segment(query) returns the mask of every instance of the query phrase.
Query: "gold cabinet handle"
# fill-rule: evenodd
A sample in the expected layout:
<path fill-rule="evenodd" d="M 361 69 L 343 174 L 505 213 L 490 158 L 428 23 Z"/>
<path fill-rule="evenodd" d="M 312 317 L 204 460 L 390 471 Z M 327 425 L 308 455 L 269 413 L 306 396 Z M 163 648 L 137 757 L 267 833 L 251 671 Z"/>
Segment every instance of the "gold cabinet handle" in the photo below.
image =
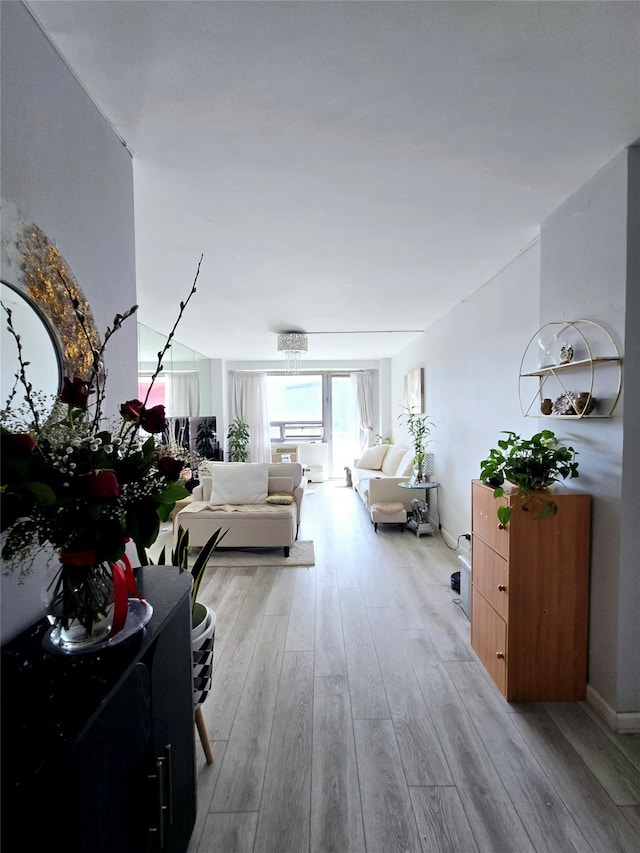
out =
<path fill-rule="evenodd" d="M 503 652 L 496 652 L 496 658 L 499 659 L 504 659 L 504 657 L 505 657 Z"/>
<path fill-rule="evenodd" d="M 497 589 L 502 592 L 505 591 L 506 591 L 506 586 L 503 584 L 498 584 Z"/>

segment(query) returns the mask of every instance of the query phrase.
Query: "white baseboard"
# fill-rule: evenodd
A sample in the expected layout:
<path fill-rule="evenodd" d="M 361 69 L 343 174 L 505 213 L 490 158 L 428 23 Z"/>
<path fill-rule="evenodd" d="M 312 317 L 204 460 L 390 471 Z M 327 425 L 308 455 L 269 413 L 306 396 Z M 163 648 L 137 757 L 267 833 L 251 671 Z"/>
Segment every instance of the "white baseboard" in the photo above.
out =
<path fill-rule="evenodd" d="M 619 734 L 635 734 L 640 733 L 640 712 L 628 712 L 620 713 L 615 711 L 594 688 L 588 685 L 586 693 L 586 699 L 589 705 L 602 717 L 609 727 Z"/>

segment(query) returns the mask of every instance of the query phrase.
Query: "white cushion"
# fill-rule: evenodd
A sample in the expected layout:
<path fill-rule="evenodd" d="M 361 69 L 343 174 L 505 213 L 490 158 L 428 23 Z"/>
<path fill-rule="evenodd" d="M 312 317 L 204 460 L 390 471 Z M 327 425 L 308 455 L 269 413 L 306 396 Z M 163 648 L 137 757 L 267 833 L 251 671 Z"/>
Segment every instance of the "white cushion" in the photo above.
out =
<path fill-rule="evenodd" d="M 372 470 L 380 470 L 385 457 L 389 449 L 390 445 L 382 444 L 384 445 L 378 445 L 365 449 L 358 460 L 356 468 L 366 468 Z"/>
<path fill-rule="evenodd" d="M 405 508 L 401 502 L 376 502 L 371 507 L 371 509 L 379 512 L 393 514 L 401 512 L 406 512 Z"/>
<path fill-rule="evenodd" d="M 398 466 L 396 476 L 403 477 L 411 475 L 414 465 L 415 453 L 412 449 L 405 453 Z"/>
<path fill-rule="evenodd" d="M 395 476 L 398 468 L 398 466 L 406 453 L 406 448 L 398 446 L 391 446 L 384 459 L 381 470 L 389 476 Z"/>
<path fill-rule="evenodd" d="M 269 463 L 223 463 L 212 468 L 212 485 L 210 499 L 210 503 L 214 505 L 231 504 L 257 504 L 265 502 L 268 491 L 268 485 Z"/>

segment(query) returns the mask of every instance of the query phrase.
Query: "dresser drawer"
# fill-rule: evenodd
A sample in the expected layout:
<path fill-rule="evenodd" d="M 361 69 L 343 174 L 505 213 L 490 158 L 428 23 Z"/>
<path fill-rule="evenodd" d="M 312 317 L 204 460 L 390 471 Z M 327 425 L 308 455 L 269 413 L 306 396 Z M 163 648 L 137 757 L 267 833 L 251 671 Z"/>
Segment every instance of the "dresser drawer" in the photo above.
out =
<path fill-rule="evenodd" d="M 504 497 L 499 499 L 493 498 L 493 489 L 475 480 L 472 484 L 472 532 L 481 538 L 495 551 L 507 560 L 509 556 L 509 532 L 500 524 L 497 514 L 499 506 L 508 504 L 509 499 Z"/>
<path fill-rule="evenodd" d="M 506 560 L 486 545 L 484 541 L 474 534 L 472 545 L 472 580 L 474 585 L 505 620 L 508 620 L 509 586 L 509 566 Z"/>
<path fill-rule="evenodd" d="M 507 630 L 506 623 L 483 597 L 474 586 L 472 593 L 471 641 L 474 650 L 501 692 L 506 695 L 507 677 L 507 662 L 506 658 Z"/>

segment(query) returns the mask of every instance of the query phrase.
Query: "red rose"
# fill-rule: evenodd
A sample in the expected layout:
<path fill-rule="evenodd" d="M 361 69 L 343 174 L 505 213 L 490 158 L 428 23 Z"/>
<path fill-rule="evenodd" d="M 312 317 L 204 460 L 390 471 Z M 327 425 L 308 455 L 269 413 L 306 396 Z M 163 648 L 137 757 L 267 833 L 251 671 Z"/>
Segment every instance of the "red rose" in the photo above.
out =
<path fill-rule="evenodd" d="M 140 420 L 141 427 L 147 432 L 153 434 L 162 432 L 166 429 L 167 425 L 165 414 L 165 409 L 163 405 L 158 405 L 148 410 L 143 408 L 141 413 Z"/>
<path fill-rule="evenodd" d="M 138 423 L 143 410 L 143 406 L 142 402 L 136 399 L 134 399 L 126 402 L 120 406 L 120 413 L 123 419 L 134 423 Z"/>
<path fill-rule="evenodd" d="M 171 481 L 178 481 L 183 465 L 182 461 L 173 458 L 168 456 L 162 456 L 158 462 L 158 469 L 161 474 Z"/>
<path fill-rule="evenodd" d="M 2 452 L 22 456 L 28 456 L 36 449 L 36 443 L 32 436 L 28 434 L 18 434 L 2 433 Z"/>
<path fill-rule="evenodd" d="M 117 497 L 120 495 L 120 485 L 115 475 L 112 471 L 102 470 L 90 474 L 87 479 L 87 492 L 91 498 L 98 499 Z"/>
<path fill-rule="evenodd" d="M 64 377 L 63 383 L 63 387 L 60 393 L 60 398 L 62 402 L 67 404 L 72 407 L 82 409 L 86 409 L 88 404 L 88 397 L 90 389 L 86 381 L 80 377 L 76 377 L 71 381 L 68 377 Z"/>

